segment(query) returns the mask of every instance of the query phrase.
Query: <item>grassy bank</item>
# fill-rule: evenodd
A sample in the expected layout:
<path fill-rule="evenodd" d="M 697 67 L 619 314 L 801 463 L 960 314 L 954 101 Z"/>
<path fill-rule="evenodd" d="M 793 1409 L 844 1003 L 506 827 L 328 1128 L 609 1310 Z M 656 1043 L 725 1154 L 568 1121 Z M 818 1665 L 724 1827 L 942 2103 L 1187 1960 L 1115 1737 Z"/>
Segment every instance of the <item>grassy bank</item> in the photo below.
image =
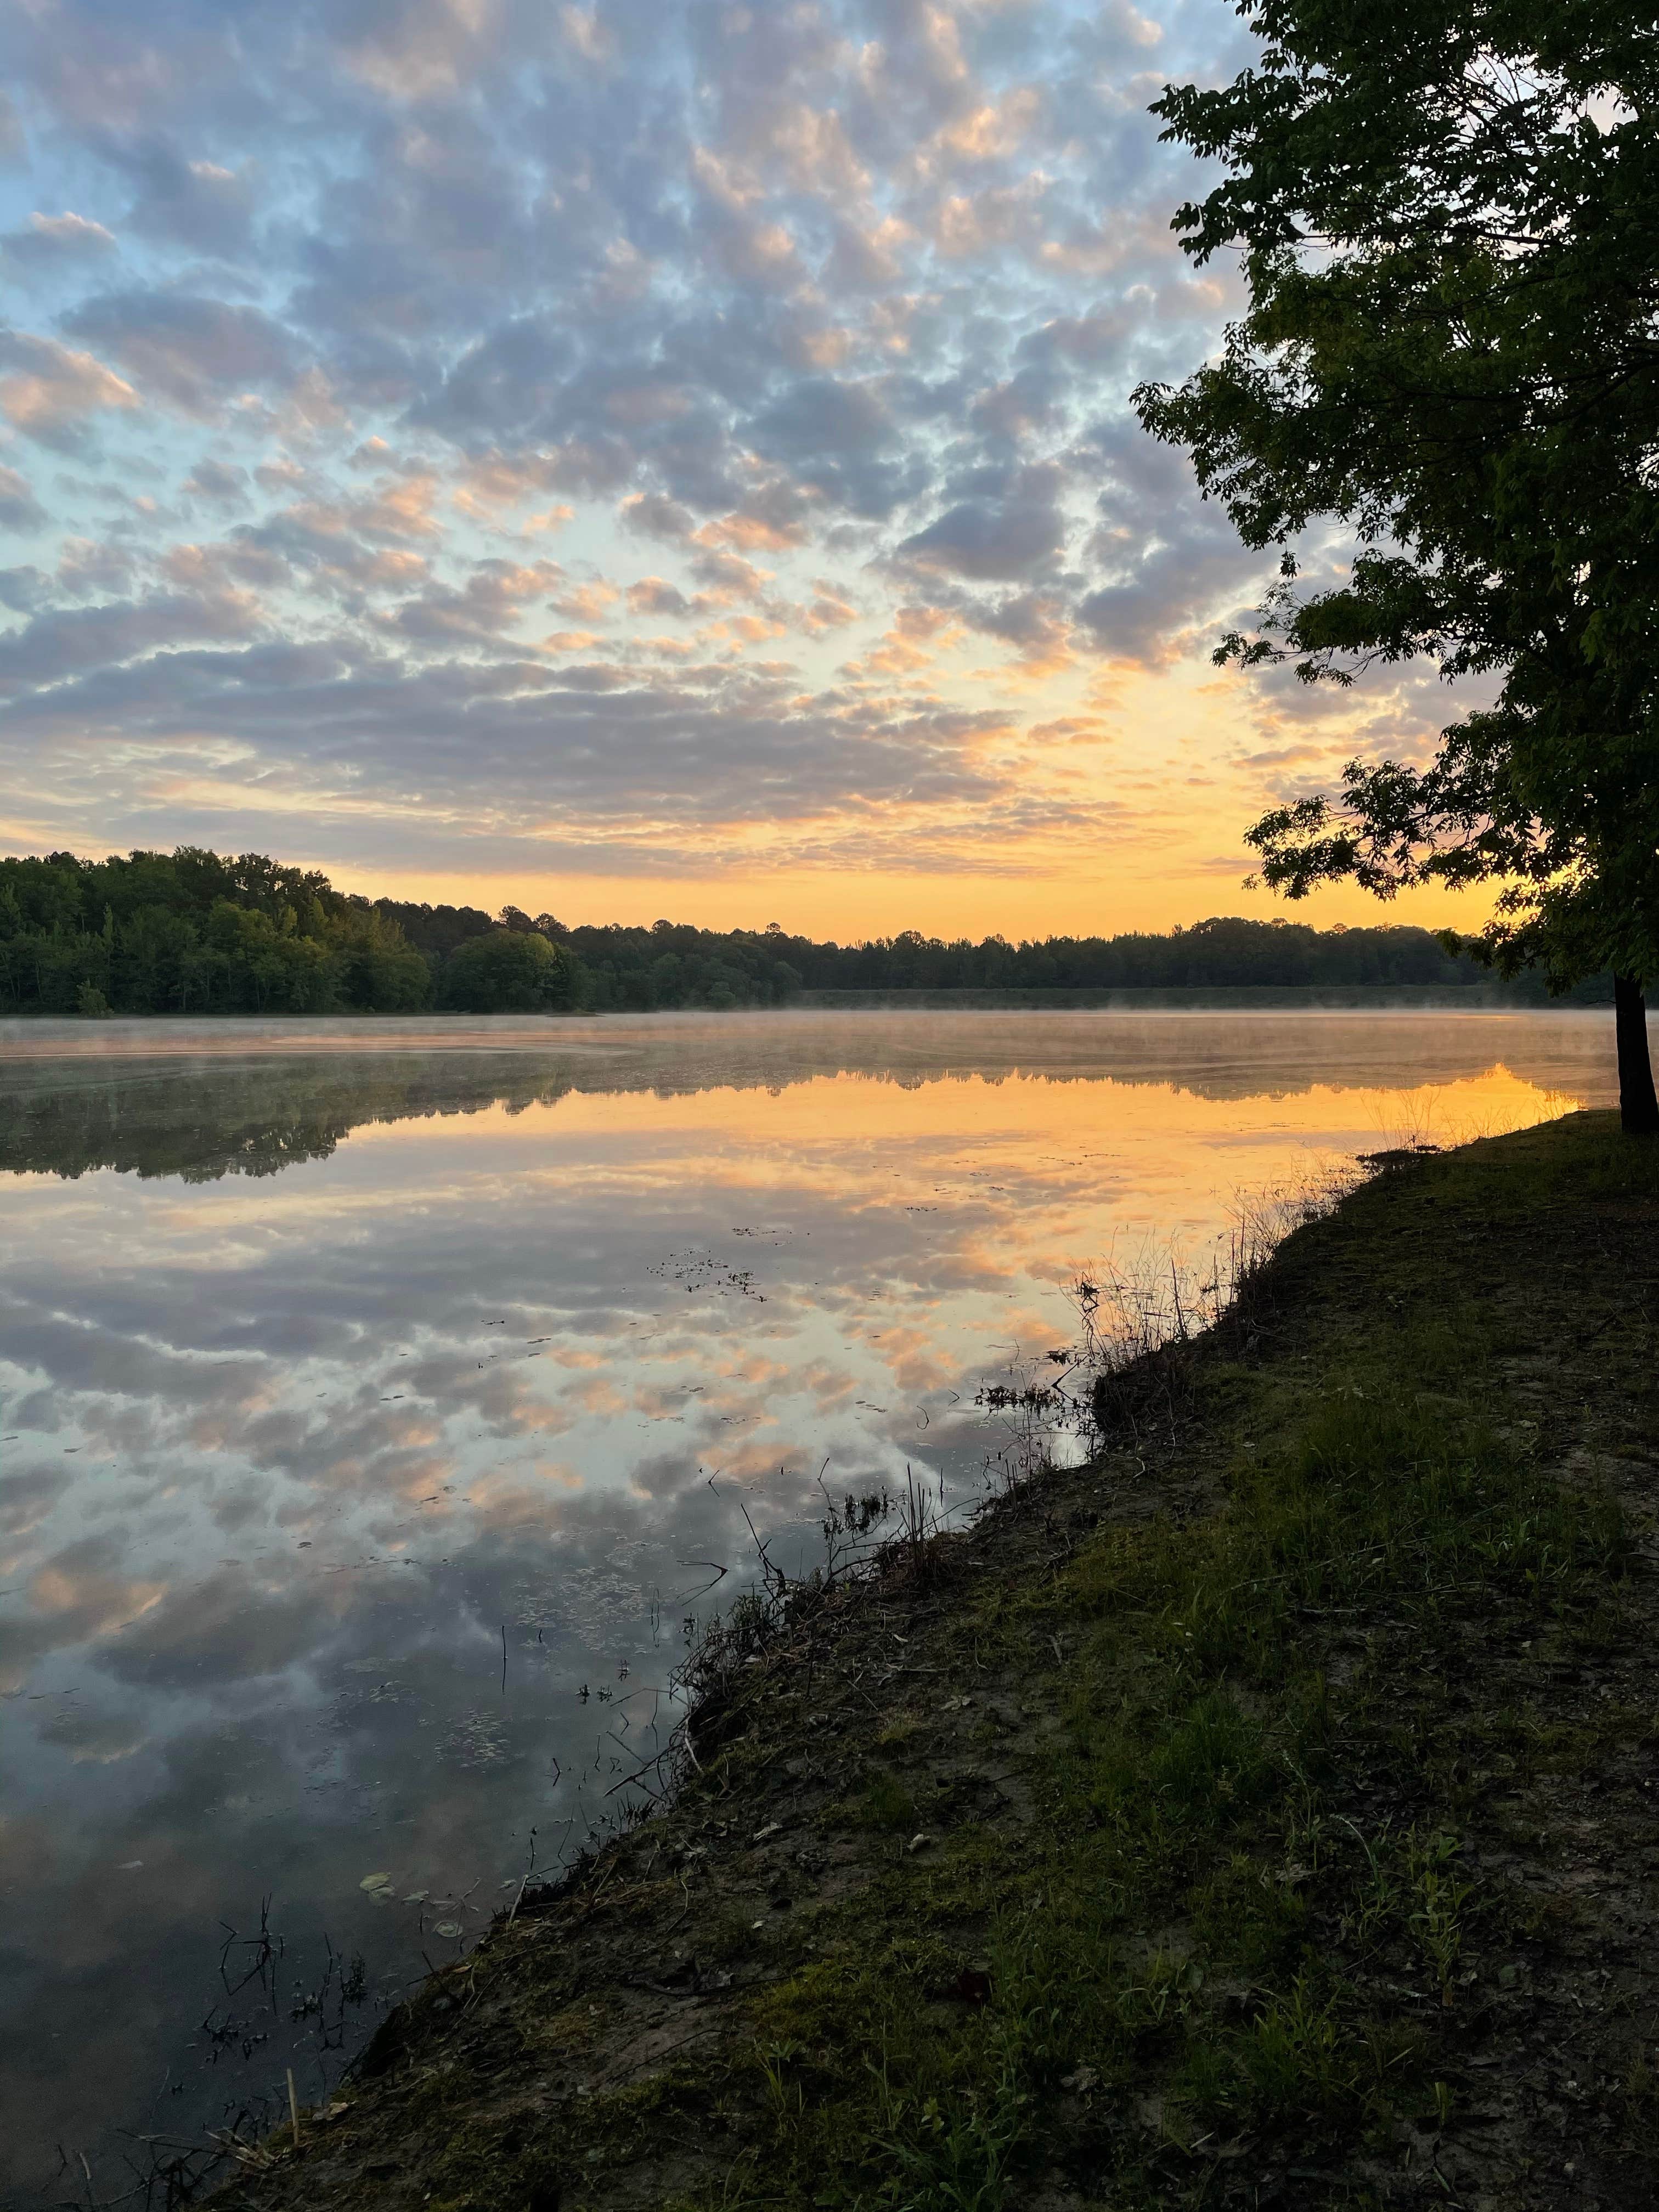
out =
<path fill-rule="evenodd" d="M 1163 2206 L 1639 2206 L 1656 2201 L 1654 1749 L 1659 1614 L 1650 1553 L 1658 1438 L 1659 1151 L 1622 1140 L 1610 1115 L 1583 1116 L 1386 1173 L 1285 1245 L 1224 1325 L 1139 1398 L 1117 1395 L 1107 1449 L 1091 1468 L 1044 1479 L 967 1534 L 894 1559 L 885 1576 L 751 1626 L 693 1736 L 697 1765 L 675 1804 L 512 1919 L 387 2022 L 335 2106 L 248 2158 L 227 2208 L 429 2206 L 440 2212 L 549 2212 L 577 2206 L 890 2208 L 890 2212 Z"/>

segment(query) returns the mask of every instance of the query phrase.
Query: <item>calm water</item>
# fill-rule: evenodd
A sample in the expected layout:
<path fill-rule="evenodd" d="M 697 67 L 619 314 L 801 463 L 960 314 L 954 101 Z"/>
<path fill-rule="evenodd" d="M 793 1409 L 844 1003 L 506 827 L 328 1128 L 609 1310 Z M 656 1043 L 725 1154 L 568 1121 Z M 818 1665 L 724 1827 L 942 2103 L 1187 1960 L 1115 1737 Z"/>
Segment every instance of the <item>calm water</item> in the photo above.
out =
<path fill-rule="evenodd" d="M 1007 1438 L 973 1403 L 979 1388 L 1073 1333 L 1064 1287 L 1080 1268 L 1152 1239 L 1200 1258 L 1237 1198 L 1402 1137 L 1502 1130 L 1611 1097 L 1611 1018 L 1583 1013 L 1208 1015 L 1185 1012 L 655 1017 L 571 1024 L 0 1024 L 0 2154 L 19 2203 L 46 2197 L 112 2199 L 149 2134 L 183 2141 L 268 2099 L 290 2064 L 309 2100 L 411 1976 L 459 1953 L 525 1874 L 579 1845 L 672 1726 L 667 1685 L 684 1632 L 754 1571 L 753 1526 L 792 1572 L 822 1557 L 820 1492 L 902 1484 L 907 1464 L 964 1508 Z"/>

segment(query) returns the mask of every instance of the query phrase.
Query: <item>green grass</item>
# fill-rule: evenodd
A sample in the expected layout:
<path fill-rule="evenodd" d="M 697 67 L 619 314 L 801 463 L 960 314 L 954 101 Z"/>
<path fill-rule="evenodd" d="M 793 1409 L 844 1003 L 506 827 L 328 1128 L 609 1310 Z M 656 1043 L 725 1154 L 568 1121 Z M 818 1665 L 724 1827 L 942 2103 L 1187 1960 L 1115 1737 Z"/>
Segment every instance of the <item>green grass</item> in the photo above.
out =
<path fill-rule="evenodd" d="M 1036 1646 L 1060 1623 L 1074 1649 L 1062 1672 L 1064 1729 L 1038 1775 L 1038 1821 L 1016 1839 L 956 1838 L 924 1869 L 901 1863 L 854 1910 L 824 1916 L 822 1954 L 758 2002 L 754 2066 L 764 2073 L 769 2139 L 733 2182 L 743 2204 L 914 2212 L 996 2212 L 1052 2148 L 1054 2114 L 1085 2146 L 1101 2203 L 1136 2203 L 1147 2191 L 1147 2094 L 1165 2144 L 1203 2167 L 1204 2147 L 1247 2130 L 1358 2142 L 1401 2111 L 1442 2112 L 1450 2093 L 1430 2074 L 1421 2020 L 1388 1997 L 1392 1979 L 1443 2009 L 1454 2007 L 1492 1905 L 1463 1872 L 1455 1750 L 1436 1735 L 1442 1669 L 1459 1664 L 1459 1627 L 1474 1611 L 1520 1637 L 1570 1634 L 1615 1601 L 1624 1534 L 1611 1503 L 1562 1490 L 1501 1434 L 1503 1327 L 1490 1311 L 1444 1304 L 1378 1326 L 1391 1289 L 1385 1267 L 1362 1333 L 1337 1334 L 1291 1372 L 1213 1366 L 1198 1382 L 1206 1431 L 1253 1439 L 1231 1449 L 1214 1514 L 1099 1534 L 1053 1583 L 971 1605 L 957 1632 L 982 1661 Z M 1563 1193 L 1629 1194 L 1635 1170 L 1616 1140 L 1570 1163 L 1462 1164 L 1466 1205 L 1545 1209 Z M 1359 1654 L 1337 1711 L 1326 1672 L 1327 1628 L 1346 1619 L 1386 1628 L 1388 1668 Z M 983 2008 L 953 2000 L 952 1926 L 981 1924 L 993 1994 Z M 1355 1744 L 1397 1809 L 1369 1823 L 1347 1811 Z M 1493 1715 L 1492 1753 L 1538 1761 L 1557 1755 L 1523 1718 Z M 901 1830 L 915 1808 L 896 1777 L 879 1772 L 868 1784 L 866 1819 Z M 1421 1253 L 1400 1270 L 1420 1291 Z"/>
<path fill-rule="evenodd" d="M 906 1667 L 860 1671 L 857 1719 L 823 1729 L 787 1667 L 753 1670 L 659 1838 L 736 1835 L 693 1884 L 643 1868 L 613 1927 L 580 1899 L 564 1920 L 480 1954 L 481 2017 L 514 2022 L 534 2063 L 510 2079 L 484 2055 L 415 2058 L 368 2116 L 383 2145 L 398 2124 L 435 2212 L 539 2212 L 554 2203 L 644 2203 L 629 2176 L 720 2169 L 675 2212 L 1002 2212 L 1055 2187 L 1101 2212 L 1244 2203 L 1267 2171 L 1353 2176 L 1368 2157 L 1401 2165 L 1402 2126 L 1453 2130 L 1473 2023 L 1503 2014 L 1512 2055 L 1565 1929 L 1594 1935 L 1595 1899 L 1540 1871 L 1522 1881 L 1479 1869 L 1513 1863 L 1525 1798 L 1641 1764 L 1659 1729 L 1613 1668 L 1578 1699 L 1551 1698 L 1551 1678 L 1632 1643 L 1632 1530 L 1590 1476 L 1552 1474 L 1601 1433 L 1659 1445 L 1659 1389 L 1650 1329 L 1608 1255 L 1659 1231 L 1659 1152 L 1589 1117 L 1382 1178 L 1293 1241 L 1253 1291 L 1244 1324 L 1201 1347 L 1170 1387 L 1183 1424 L 1176 1448 L 1112 1459 L 1033 1496 L 1026 1519 L 994 1523 L 959 1574 L 945 1546 L 923 1587 L 875 1593 L 902 1614 Z M 734 1968 L 719 2021 L 655 2074 L 607 2093 L 608 2008 L 635 2035 L 639 1929 L 658 1911 L 656 1972 L 678 1973 L 681 1954 Z M 819 1778 L 779 1812 L 831 1877 L 756 1928 L 747 1836 L 767 1833 L 782 1752 L 805 1744 Z M 1650 2142 L 1659 2091 L 1635 2031 L 1615 2055 L 1627 2127 Z M 1372 2205 L 1363 2182 L 1321 2178 L 1298 2204 Z M 752 1607 L 738 1628 L 757 1650 L 768 1623 Z"/>
<path fill-rule="evenodd" d="M 907 1832 L 915 1830 L 918 1816 L 914 1798 L 895 1775 L 885 1771 L 878 1772 L 869 1783 L 862 1809 L 864 1817 L 872 1826 L 890 1831 Z"/>

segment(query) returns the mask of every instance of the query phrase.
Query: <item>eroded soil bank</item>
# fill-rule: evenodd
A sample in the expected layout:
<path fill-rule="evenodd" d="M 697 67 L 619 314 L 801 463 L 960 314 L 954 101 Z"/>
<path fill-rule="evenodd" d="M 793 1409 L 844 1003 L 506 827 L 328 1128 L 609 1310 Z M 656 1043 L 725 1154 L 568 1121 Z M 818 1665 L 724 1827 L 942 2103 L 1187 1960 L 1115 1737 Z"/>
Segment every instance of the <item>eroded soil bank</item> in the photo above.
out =
<path fill-rule="evenodd" d="M 1611 1115 L 1586 1115 L 1386 1173 L 1291 1241 L 1167 1391 L 1151 1382 L 1095 1466 L 1047 1479 L 975 1528 L 800 1614 L 699 1720 L 695 1772 L 672 1808 L 611 1845 L 562 1893 L 526 1905 L 388 2021 L 329 2113 L 301 2113 L 298 2154 L 276 2138 L 216 2201 L 225 2212 L 429 2206 L 435 2212 L 763 2206 L 957 2212 L 1182 2206 L 1642 2207 L 1659 2201 L 1656 1763 L 1659 1624 L 1653 1528 L 1659 1486 L 1659 1147 L 1623 1140 Z"/>

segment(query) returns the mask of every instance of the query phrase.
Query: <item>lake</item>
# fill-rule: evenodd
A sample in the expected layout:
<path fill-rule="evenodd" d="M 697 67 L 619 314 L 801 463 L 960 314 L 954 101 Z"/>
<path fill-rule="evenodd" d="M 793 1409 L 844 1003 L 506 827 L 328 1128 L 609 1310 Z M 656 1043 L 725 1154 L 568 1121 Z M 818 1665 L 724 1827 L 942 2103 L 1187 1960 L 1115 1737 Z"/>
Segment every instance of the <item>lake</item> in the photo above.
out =
<path fill-rule="evenodd" d="M 688 1635 L 756 1574 L 758 1544 L 792 1577 L 823 1562 L 825 1500 L 923 1484 L 948 1517 L 1016 1472 L 1024 1440 L 975 1399 L 1076 1337 L 1067 1287 L 1080 1273 L 1178 1255 L 1201 1281 L 1242 1201 L 1315 1183 L 1357 1152 L 1508 1129 L 1614 1096 L 1610 1013 L 1215 1012 L 674 1014 L 586 1021 L 0 1024 L 0 2151 L 16 2202 L 110 2200 L 206 2127 L 265 2125 L 287 2094 L 313 2101 L 410 1979 L 460 1954 L 532 1869 L 556 1868 L 650 1780 L 673 1728 L 672 1673 Z"/>

